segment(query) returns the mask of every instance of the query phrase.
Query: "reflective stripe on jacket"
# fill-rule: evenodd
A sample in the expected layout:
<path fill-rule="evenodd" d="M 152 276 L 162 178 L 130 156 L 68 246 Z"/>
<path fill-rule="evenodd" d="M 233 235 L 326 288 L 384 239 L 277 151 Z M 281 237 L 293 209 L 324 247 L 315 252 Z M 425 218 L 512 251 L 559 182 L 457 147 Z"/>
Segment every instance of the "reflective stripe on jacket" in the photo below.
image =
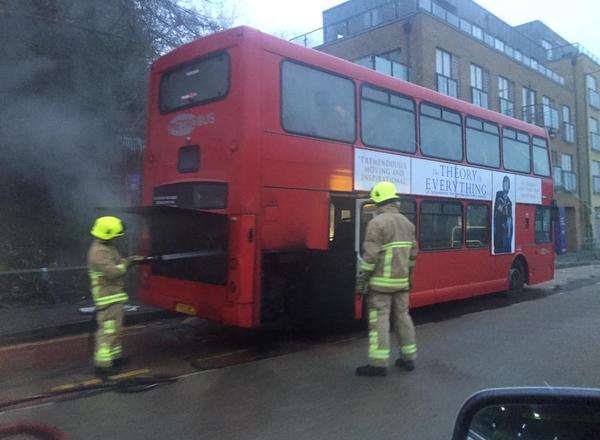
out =
<path fill-rule="evenodd" d="M 414 265 L 416 259 L 417 249 L 414 226 L 405 216 L 401 214 L 395 202 L 381 207 L 377 211 L 377 215 L 368 223 L 363 247 L 364 253 L 359 267 L 369 277 L 369 287 L 374 290 L 382 292 L 390 292 L 410 289 L 410 270 Z"/>
<path fill-rule="evenodd" d="M 88 252 L 87 260 L 93 299 L 96 307 L 104 307 L 114 303 L 125 302 L 129 299 L 124 288 L 124 278 L 127 268 L 125 261 L 119 254 L 116 248 L 111 245 L 96 239 L 92 244 Z"/>

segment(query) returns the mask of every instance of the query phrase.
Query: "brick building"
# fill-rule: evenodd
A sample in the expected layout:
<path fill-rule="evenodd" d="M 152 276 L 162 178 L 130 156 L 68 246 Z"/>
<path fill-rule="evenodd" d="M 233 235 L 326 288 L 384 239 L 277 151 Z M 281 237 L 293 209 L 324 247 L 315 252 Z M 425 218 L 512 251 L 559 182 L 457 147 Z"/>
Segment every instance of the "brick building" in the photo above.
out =
<path fill-rule="evenodd" d="M 571 251 L 590 245 L 593 231 L 600 242 L 600 105 L 600 86 L 592 72 L 600 69 L 600 64 L 578 46 L 571 44 L 538 20 L 514 28 L 471 0 L 350 0 L 323 12 L 323 29 L 296 38 L 292 40 L 379 71 L 547 128 L 550 134 L 556 193 L 555 198 L 567 225 L 567 248 Z"/>

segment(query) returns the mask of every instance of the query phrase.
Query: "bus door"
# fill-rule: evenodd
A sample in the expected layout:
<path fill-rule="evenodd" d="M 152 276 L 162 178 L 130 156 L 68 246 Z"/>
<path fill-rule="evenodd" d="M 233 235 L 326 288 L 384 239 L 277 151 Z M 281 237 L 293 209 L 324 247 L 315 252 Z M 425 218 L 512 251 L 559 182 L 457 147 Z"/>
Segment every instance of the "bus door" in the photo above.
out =
<path fill-rule="evenodd" d="M 308 289 L 312 297 L 310 307 L 319 312 L 310 314 L 324 321 L 344 321 L 354 319 L 354 293 L 356 270 L 355 235 L 355 198 L 347 196 L 339 196 L 331 195 L 330 199 L 329 212 L 329 245 L 327 251 L 314 253 L 311 257 L 311 280 L 312 286 Z"/>

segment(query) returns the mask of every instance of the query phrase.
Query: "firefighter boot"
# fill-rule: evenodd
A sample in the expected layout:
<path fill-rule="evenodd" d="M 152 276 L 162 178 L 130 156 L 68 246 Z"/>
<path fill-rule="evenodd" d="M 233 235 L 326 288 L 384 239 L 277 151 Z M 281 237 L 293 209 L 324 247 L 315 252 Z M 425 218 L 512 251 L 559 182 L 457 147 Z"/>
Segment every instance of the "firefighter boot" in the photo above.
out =
<path fill-rule="evenodd" d="M 396 360 L 395 365 L 397 367 L 405 370 L 410 372 L 414 370 L 415 369 L 415 365 L 414 360 L 407 360 L 400 358 Z"/>
<path fill-rule="evenodd" d="M 103 381 L 108 381 L 110 377 L 115 375 L 118 374 L 118 370 L 113 367 L 114 366 L 108 367 L 100 367 L 96 366 L 94 370 L 94 374 L 97 378 L 102 380 Z"/>
<path fill-rule="evenodd" d="M 387 367 L 379 367 L 370 365 L 367 365 L 356 368 L 356 376 L 375 377 L 382 377 L 387 375 Z"/>
<path fill-rule="evenodd" d="M 126 366 L 130 363 L 130 359 L 127 357 L 120 357 L 114 360 L 113 361 L 113 367 L 119 369 L 117 368 L 122 368 Z"/>

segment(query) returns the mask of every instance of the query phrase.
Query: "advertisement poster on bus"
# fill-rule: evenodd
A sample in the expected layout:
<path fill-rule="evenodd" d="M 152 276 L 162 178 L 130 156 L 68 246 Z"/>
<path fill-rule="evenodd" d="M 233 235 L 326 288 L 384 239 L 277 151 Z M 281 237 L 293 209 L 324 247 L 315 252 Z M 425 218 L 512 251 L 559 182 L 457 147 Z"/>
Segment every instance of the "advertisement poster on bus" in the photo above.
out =
<path fill-rule="evenodd" d="M 515 234 L 514 227 L 516 212 L 516 181 L 515 176 L 507 173 L 493 172 L 493 199 L 492 203 L 493 207 L 492 236 L 492 254 L 497 254 L 514 253 L 515 249 Z"/>

